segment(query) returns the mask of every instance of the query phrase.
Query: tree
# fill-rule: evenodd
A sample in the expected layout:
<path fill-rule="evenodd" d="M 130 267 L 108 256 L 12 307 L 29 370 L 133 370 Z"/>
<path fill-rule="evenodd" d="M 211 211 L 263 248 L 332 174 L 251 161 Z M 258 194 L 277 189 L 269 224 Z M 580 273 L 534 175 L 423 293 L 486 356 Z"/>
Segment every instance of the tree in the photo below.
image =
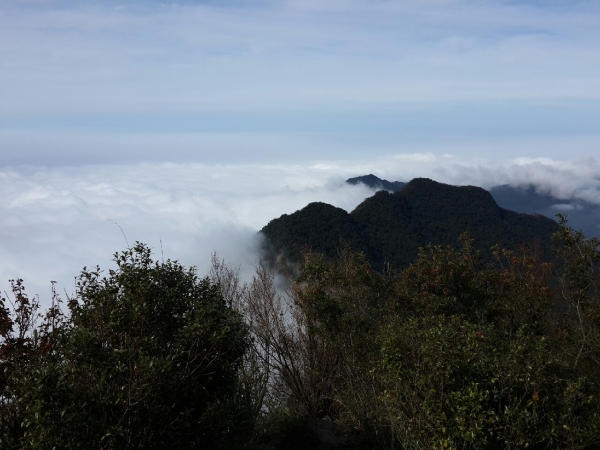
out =
<path fill-rule="evenodd" d="M 240 434 L 238 417 L 231 400 L 236 388 L 237 374 L 248 344 L 248 332 L 241 318 L 224 299 L 219 285 L 197 277 L 194 269 L 186 269 L 175 261 L 154 262 L 148 247 L 138 243 L 132 248 L 114 256 L 118 267 L 103 278 L 100 269 L 83 270 L 79 278 L 77 296 L 68 302 L 69 314 L 58 327 L 37 330 L 52 349 L 31 362 L 20 375 L 24 390 L 11 404 L 24 425 L 23 439 L 14 447 L 23 448 L 96 448 L 100 449 L 207 448 L 232 445 L 229 438 Z"/>
<path fill-rule="evenodd" d="M 524 247 L 518 252 L 502 251 L 497 247 L 491 249 L 496 261 L 484 265 L 467 235 L 461 236 L 462 250 L 434 245 L 421 250 L 418 257 L 409 268 L 399 273 L 377 274 L 359 257 L 342 251 L 337 261 L 330 262 L 317 255 L 307 254 L 295 286 L 297 304 L 307 319 L 310 330 L 339 355 L 340 367 L 329 395 L 339 408 L 337 416 L 366 431 L 370 440 L 380 448 L 544 448 L 587 449 L 598 448 L 600 428 L 600 411 L 598 307 L 599 240 L 587 240 L 563 225 L 558 235 L 566 263 L 560 268 L 562 287 L 552 277 L 551 265 L 543 263 Z"/>

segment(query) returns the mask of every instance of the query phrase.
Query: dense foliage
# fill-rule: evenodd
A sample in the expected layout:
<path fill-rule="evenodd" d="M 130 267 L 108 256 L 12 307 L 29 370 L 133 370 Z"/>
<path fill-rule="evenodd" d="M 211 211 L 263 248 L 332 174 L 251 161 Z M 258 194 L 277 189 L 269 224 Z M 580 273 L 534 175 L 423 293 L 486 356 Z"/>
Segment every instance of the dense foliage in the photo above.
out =
<path fill-rule="evenodd" d="M 430 245 L 419 249 L 416 259 L 404 270 L 374 270 L 367 255 L 339 245 L 334 259 L 308 250 L 289 271 L 276 273 L 265 263 L 259 264 L 252 283 L 242 284 L 237 272 L 215 258 L 209 276 L 204 280 L 175 262 L 155 262 L 143 244 L 116 255 L 117 268 L 103 278 L 99 269 L 82 271 L 76 296 L 68 301 L 69 315 L 62 315 L 56 294 L 53 307 L 41 317 L 36 300 L 27 298 L 21 280 L 14 281 L 12 299 L 3 300 L 0 311 L 0 447 L 8 449 L 236 448 L 264 444 L 280 449 L 345 448 L 362 449 L 600 449 L 600 239 L 587 239 L 563 221 L 554 236 L 557 264 L 543 263 L 532 244 L 512 251 L 493 245 L 486 260 L 479 255 L 469 234 L 462 234 L 454 246 Z"/>
<path fill-rule="evenodd" d="M 3 310 L 0 348 L 3 367 L 0 437 L 2 448 L 146 449 L 215 447 L 228 441 L 233 429 L 240 433 L 240 418 L 234 416 L 235 410 L 226 407 L 235 390 L 239 368 L 248 344 L 246 326 L 225 301 L 218 286 L 173 262 L 158 263 L 153 261 L 147 247 L 138 245 L 116 256 L 117 269 L 102 277 L 100 270 L 84 270 L 79 278 L 77 297 L 67 302 L 71 314 L 64 316 L 55 307 L 39 327 L 30 320 L 37 314 L 18 283 L 15 287 L 16 314 Z"/>
<path fill-rule="evenodd" d="M 598 448 L 600 441 L 600 353 L 599 239 L 588 240 L 564 226 L 557 235 L 567 265 L 558 285 L 553 279 L 549 265 L 542 263 L 524 249 L 520 253 L 502 252 L 495 247 L 496 262 L 486 265 L 482 264 L 466 235 L 461 250 L 438 246 L 423 249 L 418 258 L 406 271 L 395 275 L 375 273 L 365 261 L 346 251 L 336 263 L 327 263 L 321 255 L 308 254 L 294 290 L 299 307 L 306 315 L 309 328 L 337 354 L 337 371 L 326 375 L 335 381 L 335 387 L 327 393 L 330 414 L 368 432 L 371 441 L 383 448 Z"/>
<path fill-rule="evenodd" d="M 364 252 L 371 266 L 378 270 L 389 267 L 398 269 L 405 268 L 417 257 L 418 249 L 428 244 L 456 246 L 459 236 L 467 230 L 474 240 L 474 244 L 485 261 L 493 260 L 493 253 L 488 249 L 497 244 L 507 249 L 517 250 L 524 242 L 547 258 L 551 258 L 551 234 L 557 230 L 557 224 L 547 217 L 516 213 L 498 207 L 490 193 L 480 188 L 469 186 L 457 187 L 439 183 L 426 179 L 414 179 L 395 193 L 381 191 L 364 201 L 349 214 L 338 208 L 323 204 L 311 204 L 299 211 L 271 221 L 262 231 L 266 238 L 272 255 L 282 254 L 291 261 L 298 261 L 307 243 L 312 250 L 324 254 L 331 259 L 336 258 L 336 249 L 344 239 L 354 250 Z"/>

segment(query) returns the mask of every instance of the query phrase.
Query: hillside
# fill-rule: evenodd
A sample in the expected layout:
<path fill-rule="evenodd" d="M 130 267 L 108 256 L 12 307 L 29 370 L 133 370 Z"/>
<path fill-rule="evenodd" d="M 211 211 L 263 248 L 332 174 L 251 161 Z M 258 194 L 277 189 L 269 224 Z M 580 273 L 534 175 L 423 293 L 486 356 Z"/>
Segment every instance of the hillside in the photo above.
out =
<path fill-rule="evenodd" d="M 562 213 L 568 216 L 570 226 L 576 230 L 581 231 L 587 236 L 600 236 L 600 205 L 580 199 L 572 199 L 558 198 L 546 193 L 540 193 L 533 186 L 517 187 L 506 185 L 499 185 L 488 189 L 491 195 L 500 207 L 513 211 L 528 214 L 540 214 L 553 219 L 557 214 Z M 354 185 L 361 183 L 372 189 L 394 192 L 400 189 L 405 183 L 397 181 L 391 182 L 370 174 L 346 179 L 347 183 Z"/>
<path fill-rule="evenodd" d="M 268 238 L 270 246 L 269 251 L 271 255 L 277 254 L 283 251 L 288 259 L 295 261 L 299 259 L 302 250 L 308 247 L 333 257 L 336 253 L 336 249 L 342 238 L 347 242 L 357 251 L 368 251 L 368 239 L 363 234 L 361 226 L 356 220 L 344 210 L 321 202 L 314 202 L 290 215 L 284 214 L 279 218 L 271 221 L 261 230 Z"/>
<path fill-rule="evenodd" d="M 545 256 L 550 257 L 550 236 L 557 228 L 557 224 L 547 217 L 519 213 L 499 207 L 489 192 L 481 188 L 470 186 L 451 186 L 427 179 L 419 178 L 411 181 L 395 192 L 380 191 L 364 201 L 351 213 L 322 203 L 313 203 L 299 211 L 273 220 L 261 230 L 269 243 L 269 255 L 284 254 L 290 261 L 297 261 L 302 249 L 307 246 L 332 258 L 336 256 L 336 248 L 342 240 L 350 244 L 353 249 L 364 252 L 373 267 L 380 269 L 388 265 L 395 268 L 404 268 L 416 258 L 419 248 L 429 243 L 456 246 L 460 235 L 467 230 L 474 240 L 475 248 L 480 251 L 484 259 L 489 259 L 491 255 L 489 248 L 496 244 L 509 249 L 516 249 L 524 242 L 536 242 L 538 248 Z"/>

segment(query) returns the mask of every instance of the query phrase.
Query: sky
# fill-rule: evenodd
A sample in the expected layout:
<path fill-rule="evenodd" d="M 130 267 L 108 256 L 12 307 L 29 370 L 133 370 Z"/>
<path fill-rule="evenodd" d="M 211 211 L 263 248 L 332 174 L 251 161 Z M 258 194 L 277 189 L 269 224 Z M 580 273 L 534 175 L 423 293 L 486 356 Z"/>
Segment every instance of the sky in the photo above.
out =
<path fill-rule="evenodd" d="M 111 255 L 137 240 L 147 242 L 159 254 L 205 270 L 213 250 L 232 263 L 252 268 L 257 256 L 257 230 L 280 214 L 292 212 L 312 201 L 326 201 L 349 211 L 372 192 L 343 185 L 344 178 L 370 173 L 392 180 L 407 181 L 414 176 L 428 176 L 440 181 L 489 187 L 497 184 L 530 185 L 567 202 L 576 199 L 600 203 L 600 3 L 595 1 L 392 0 L 257 0 L 160 2 L 65 0 L 0 0 L 0 288 L 9 278 L 23 277 L 32 292 L 47 297 L 53 279 L 71 293 L 74 277 L 84 265 L 109 266 Z"/>

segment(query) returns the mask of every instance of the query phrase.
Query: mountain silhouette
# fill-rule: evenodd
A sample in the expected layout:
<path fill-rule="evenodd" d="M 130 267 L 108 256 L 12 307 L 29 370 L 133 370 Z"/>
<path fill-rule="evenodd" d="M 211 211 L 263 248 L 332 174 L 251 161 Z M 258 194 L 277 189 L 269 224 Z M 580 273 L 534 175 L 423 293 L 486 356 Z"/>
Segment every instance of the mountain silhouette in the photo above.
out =
<path fill-rule="evenodd" d="M 396 191 L 405 185 L 405 183 L 398 181 L 391 182 L 380 178 L 372 174 L 361 176 L 347 179 L 346 182 L 353 185 L 359 184 L 361 183 L 373 189 L 382 190 L 386 190 L 392 192 Z"/>
<path fill-rule="evenodd" d="M 576 230 L 581 231 L 587 236 L 591 237 L 600 235 L 600 205 L 579 199 L 572 199 L 558 198 L 546 193 L 541 193 L 533 186 L 514 187 L 509 185 L 499 185 L 488 189 L 491 195 L 500 207 L 513 211 L 529 214 L 540 214 L 553 219 L 560 213 L 567 215 L 570 226 Z M 347 179 L 347 183 L 354 185 L 361 183 L 375 190 L 383 190 L 394 192 L 401 188 L 405 183 L 397 181 L 393 182 L 381 179 L 374 175 L 370 174 Z"/>
<path fill-rule="evenodd" d="M 498 204 L 503 207 L 514 211 L 532 214 L 541 214 L 548 217 L 555 217 L 559 212 L 567 215 L 570 227 L 583 232 L 586 236 L 591 237 L 600 235 L 600 205 L 582 200 L 566 199 L 560 199 L 548 194 L 538 192 L 533 186 L 521 187 L 514 187 L 507 185 L 501 185 L 490 188 L 490 192 Z"/>
<path fill-rule="evenodd" d="M 364 252 L 371 265 L 379 270 L 389 265 L 394 268 L 405 268 L 416 258 L 419 248 L 429 244 L 458 246 L 459 235 L 467 231 L 474 240 L 474 245 L 485 261 L 493 257 L 489 248 L 496 244 L 515 251 L 524 243 L 533 247 L 547 259 L 551 257 L 551 235 L 558 227 L 556 222 L 544 216 L 519 213 L 499 207 L 490 193 L 482 188 L 471 186 L 453 186 L 418 177 L 407 183 L 394 193 L 383 190 L 366 199 L 351 212 L 322 203 L 312 203 L 300 210 L 273 220 L 261 230 L 268 242 L 268 251 L 271 256 L 281 254 L 291 261 L 297 261 L 306 246 L 333 259 L 341 242 L 347 243 L 356 251 Z"/>

